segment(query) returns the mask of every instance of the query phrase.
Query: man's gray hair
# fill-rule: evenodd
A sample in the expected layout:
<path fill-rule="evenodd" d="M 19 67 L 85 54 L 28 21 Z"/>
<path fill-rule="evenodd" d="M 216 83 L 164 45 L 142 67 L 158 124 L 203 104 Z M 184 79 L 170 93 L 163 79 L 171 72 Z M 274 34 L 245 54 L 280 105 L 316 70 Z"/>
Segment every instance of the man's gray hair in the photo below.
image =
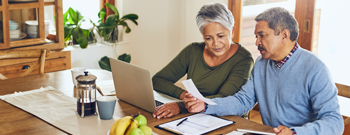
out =
<path fill-rule="evenodd" d="M 293 16 L 293 15 L 288 12 L 289 11 L 285 9 L 280 7 L 274 7 L 276 8 L 271 8 L 258 15 L 255 19 L 255 21 L 267 21 L 269 25 L 269 28 L 273 29 L 275 31 L 275 35 L 279 35 L 282 30 L 287 29 L 290 31 L 290 37 L 289 37 L 291 41 L 297 41 L 298 35 L 299 33 L 298 24 L 296 20 Z"/>
<path fill-rule="evenodd" d="M 196 17 L 197 25 L 201 33 L 205 24 L 216 22 L 220 24 L 231 32 L 233 28 L 234 24 L 234 18 L 230 10 L 228 10 L 227 6 L 221 3 L 212 3 L 202 6 L 202 7 L 199 11 Z"/>

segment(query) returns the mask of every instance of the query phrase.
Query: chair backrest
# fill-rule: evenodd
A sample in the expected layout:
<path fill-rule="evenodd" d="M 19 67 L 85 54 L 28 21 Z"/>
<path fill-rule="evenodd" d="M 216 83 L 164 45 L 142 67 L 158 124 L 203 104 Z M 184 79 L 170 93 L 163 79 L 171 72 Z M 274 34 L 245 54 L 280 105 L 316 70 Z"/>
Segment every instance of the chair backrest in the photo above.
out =
<path fill-rule="evenodd" d="M 39 65 L 40 65 L 39 71 L 41 75 L 42 73 L 43 75 L 44 71 L 45 58 L 49 56 L 50 54 L 50 50 L 48 49 L 28 49 L 24 50 L 0 50 L 0 60 L 8 59 L 12 59 L 31 58 L 38 58 L 38 60 L 34 62 L 32 66 L 24 72 L 21 76 L 25 76 L 32 72 L 38 64 Z M 4 75 L 0 73 L 0 80 L 8 79 Z"/>
<path fill-rule="evenodd" d="M 345 85 L 337 83 L 335 83 L 338 89 L 338 95 L 341 96 L 345 97 L 350 99 L 350 86 Z M 346 125 L 350 123 L 350 117 L 346 117 L 348 118 L 344 119 L 344 125 Z"/>

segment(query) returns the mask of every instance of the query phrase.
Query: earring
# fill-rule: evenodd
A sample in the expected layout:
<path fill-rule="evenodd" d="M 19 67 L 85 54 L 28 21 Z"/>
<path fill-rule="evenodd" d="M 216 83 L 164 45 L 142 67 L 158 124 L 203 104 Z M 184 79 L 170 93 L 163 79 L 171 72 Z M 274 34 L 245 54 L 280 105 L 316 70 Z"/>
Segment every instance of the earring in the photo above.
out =
<path fill-rule="evenodd" d="M 207 49 L 207 46 L 205 44 L 205 49 Z"/>

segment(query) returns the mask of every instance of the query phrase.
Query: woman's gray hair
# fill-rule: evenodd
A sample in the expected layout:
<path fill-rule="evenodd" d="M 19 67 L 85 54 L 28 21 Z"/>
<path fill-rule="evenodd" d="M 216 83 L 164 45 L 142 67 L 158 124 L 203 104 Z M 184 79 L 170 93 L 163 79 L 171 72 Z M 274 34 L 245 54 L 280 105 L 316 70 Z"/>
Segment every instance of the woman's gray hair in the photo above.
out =
<path fill-rule="evenodd" d="M 216 22 L 220 24 L 231 32 L 233 28 L 234 24 L 234 18 L 230 10 L 228 10 L 227 6 L 221 3 L 212 3 L 202 6 L 202 7 L 199 11 L 196 17 L 197 25 L 200 31 L 202 32 L 204 25 L 208 24 L 209 23 Z"/>
<path fill-rule="evenodd" d="M 279 35 L 282 30 L 287 29 L 290 31 L 290 37 L 289 37 L 291 41 L 297 41 L 298 35 L 299 33 L 298 24 L 296 20 L 286 9 L 279 7 L 274 7 L 276 8 L 271 8 L 258 15 L 255 19 L 255 21 L 267 21 L 269 25 L 269 28 L 273 29 L 275 31 L 275 35 Z"/>

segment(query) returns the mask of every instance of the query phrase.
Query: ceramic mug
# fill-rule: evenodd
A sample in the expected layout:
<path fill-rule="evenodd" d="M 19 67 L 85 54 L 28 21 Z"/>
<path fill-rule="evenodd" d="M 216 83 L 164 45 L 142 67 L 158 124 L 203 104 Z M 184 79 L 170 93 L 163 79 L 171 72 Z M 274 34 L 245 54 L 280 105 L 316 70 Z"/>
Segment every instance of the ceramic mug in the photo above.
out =
<path fill-rule="evenodd" d="M 76 76 L 83 74 L 85 73 L 83 72 L 87 70 L 86 69 L 85 67 L 76 67 L 71 69 L 72 77 L 74 85 L 75 86 L 77 86 L 77 83 Z"/>

